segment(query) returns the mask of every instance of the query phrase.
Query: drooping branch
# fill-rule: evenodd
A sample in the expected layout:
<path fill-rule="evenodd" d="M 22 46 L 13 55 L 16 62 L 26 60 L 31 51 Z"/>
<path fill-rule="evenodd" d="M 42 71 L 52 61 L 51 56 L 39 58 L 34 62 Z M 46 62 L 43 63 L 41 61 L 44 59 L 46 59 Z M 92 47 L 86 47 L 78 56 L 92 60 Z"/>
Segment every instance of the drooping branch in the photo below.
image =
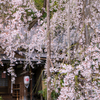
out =
<path fill-rule="evenodd" d="M 68 13 L 68 18 L 67 29 L 68 33 L 67 31 L 68 35 L 68 60 L 70 63 L 70 0 L 69 0 Z"/>

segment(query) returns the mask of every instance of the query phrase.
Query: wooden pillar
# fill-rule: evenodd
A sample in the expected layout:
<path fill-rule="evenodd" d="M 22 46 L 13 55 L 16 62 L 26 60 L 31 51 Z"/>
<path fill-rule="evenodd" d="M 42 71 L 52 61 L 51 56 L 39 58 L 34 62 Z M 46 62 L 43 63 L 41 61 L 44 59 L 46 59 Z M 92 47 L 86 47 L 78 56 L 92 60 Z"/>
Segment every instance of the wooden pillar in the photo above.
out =
<path fill-rule="evenodd" d="M 32 69 L 29 70 L 31 70 L 30 75 L 30 100 L 32 100 L 32 93 L 33 95 L 32 90 L 32 73 L 31 75 Z"/>

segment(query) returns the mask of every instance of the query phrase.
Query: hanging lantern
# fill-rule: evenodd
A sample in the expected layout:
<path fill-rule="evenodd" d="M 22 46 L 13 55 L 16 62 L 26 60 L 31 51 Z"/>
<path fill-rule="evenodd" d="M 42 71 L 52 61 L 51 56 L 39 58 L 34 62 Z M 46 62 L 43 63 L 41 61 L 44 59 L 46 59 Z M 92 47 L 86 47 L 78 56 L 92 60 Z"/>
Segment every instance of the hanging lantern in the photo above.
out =
<path fill-rule="evenodd" d="M 30 80 L 29 76 L 24 76 L 24 83 L 26 88 L 30 87 L 29 86 Z"/>

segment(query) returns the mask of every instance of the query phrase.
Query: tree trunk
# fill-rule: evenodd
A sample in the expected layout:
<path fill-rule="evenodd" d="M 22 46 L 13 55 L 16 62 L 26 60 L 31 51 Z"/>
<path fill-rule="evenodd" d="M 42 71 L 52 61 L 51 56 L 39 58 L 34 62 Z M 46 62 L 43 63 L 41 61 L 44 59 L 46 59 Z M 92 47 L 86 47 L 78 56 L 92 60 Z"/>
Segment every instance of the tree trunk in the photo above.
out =
<path fill-rule="evenodd" d="M 50 69 L 49 71 L 50 67 L 50 61 L 51 53 L 50 55 L 51 47 L 51 42 L 50 29 L 50 9 L 49 11 L 50 7 L 50 2 L 51 1 L 47 0 L 47 100 L 51 100 L 51 96 L 50 83 Z"/>

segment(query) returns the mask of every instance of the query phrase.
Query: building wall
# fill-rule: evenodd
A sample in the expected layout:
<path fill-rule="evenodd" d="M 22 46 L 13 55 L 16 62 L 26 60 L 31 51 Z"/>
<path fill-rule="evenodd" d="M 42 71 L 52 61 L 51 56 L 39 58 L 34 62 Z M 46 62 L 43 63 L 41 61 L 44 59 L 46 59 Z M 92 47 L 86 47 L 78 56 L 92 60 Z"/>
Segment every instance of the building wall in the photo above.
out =
<path fill-rule="evenodd" d="M 12 77 L 8 76 L 8 85 L 7 90 L 8 92 L 4 94 L 0 93 L 0 96 L 4 97 L 3 98 L 3 100 L 25 100 L 26 96 L 27 98 L 27 100 L 40 100 L 40 97 L 38 94 L 38 91 L 41 90 L 42 90 L 42 74 L 43 66 L 39 65 L 40 66 L 36 67 L 36 69 L 31 70 L 33 74 L 25 73 L 27 74 L 22 74 L 20 73 L 24 73 L 23 68 L 23 66 L 19 67 L 15 66 L 15 68 L 14 66 L 15 72 L 17 76 L 15 80 L 15 84 L 13 84 L 13 90 L 12 88 L 13 92 L 12 94 L 11 92 L 11 78 Z M 28 89 L 25 88 L 24 83 L 24 76 L 27 76 L 25 75 L 29 75 L 31 79 L 30 81 L 30 85 Z M 39 98 L 37 98 L 38 96 L 39 96 Z M 18 88 L 17 86 L 18 84 Z M 34 88 L 34 92 L 33 90 Z"/>
<path fill-rule="evenodd" d="M 3 73 L 3 71 L 6 71 L 7 67 L 7 65 L 5 63 L 3 67 L 0 67 L 0 95 L 3 99 L 4 100 L 15 100 L 12 98 L 11 91 L 11 77 L 7 75 L 7 71 L 6 73 Z"/>

